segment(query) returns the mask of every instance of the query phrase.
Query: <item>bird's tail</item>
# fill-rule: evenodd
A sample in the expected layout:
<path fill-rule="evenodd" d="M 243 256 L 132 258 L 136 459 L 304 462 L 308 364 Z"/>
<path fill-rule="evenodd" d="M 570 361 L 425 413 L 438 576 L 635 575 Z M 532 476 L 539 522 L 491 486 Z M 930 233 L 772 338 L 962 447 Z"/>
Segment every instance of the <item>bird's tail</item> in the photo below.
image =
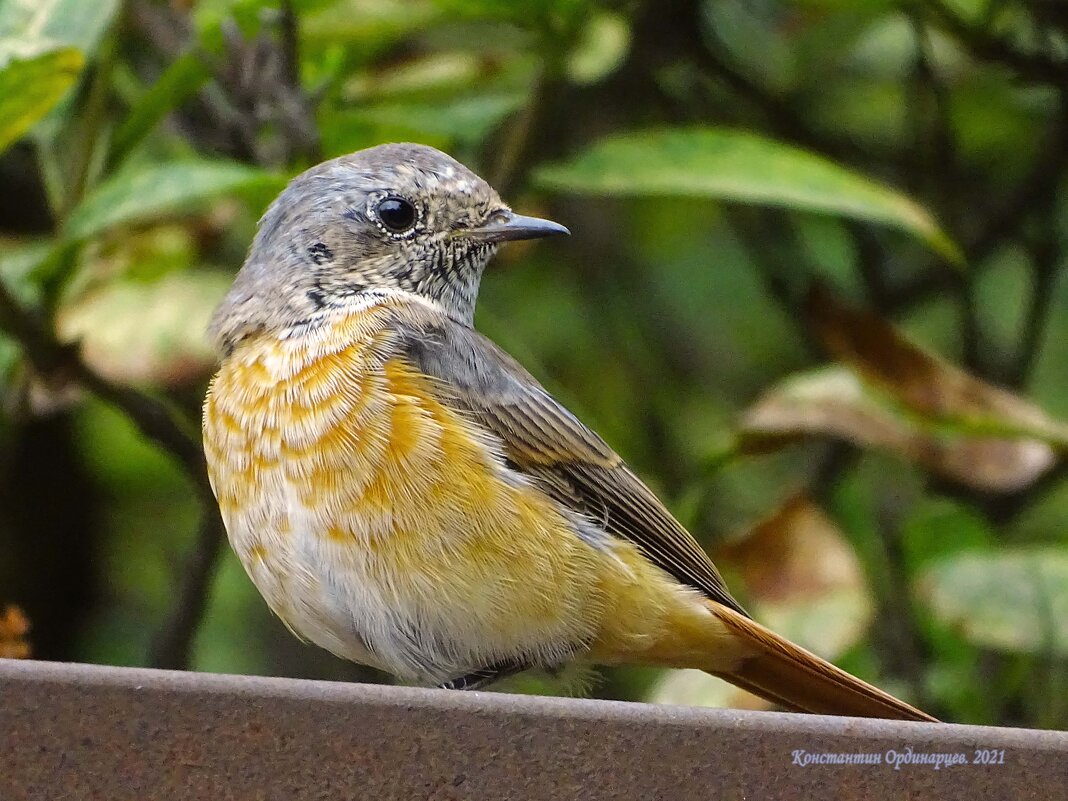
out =
<path fill-rule="evenodd" d="M 785 708 L 809 713 L 937 722 L 935 718 L 903 702 L 788 641 L 751 619 L 729 608 L 714 602 L 709 602 L 713 612 L 732 634 L 745 643 L 751 655 L 743 658 L 729 671 L 709 671 L 736 685 Z"/>

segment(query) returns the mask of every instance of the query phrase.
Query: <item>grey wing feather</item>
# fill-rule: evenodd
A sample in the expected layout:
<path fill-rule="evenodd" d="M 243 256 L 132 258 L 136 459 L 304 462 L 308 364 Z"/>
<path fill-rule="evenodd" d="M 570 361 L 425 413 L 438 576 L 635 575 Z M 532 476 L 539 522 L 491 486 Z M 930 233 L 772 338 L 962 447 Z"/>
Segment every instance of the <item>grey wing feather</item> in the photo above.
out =
<path fill-rule="evenodd" d="M 507 458 L 557 501 L 581 513 L 608 532 L 637 544 L 648 559 L 683 583 L 704 593 L 710 599 L 746 614 L 727 589 L 721 575 L 703 549 L 624 462 L 597 434 L 554 399 L 519 363 L 480 333 L 446 319 L 429 324 L 406 326 L 402 346 L 414 367 L 437 381 L 444 401 L 474 417 L 502 440 Z"/>

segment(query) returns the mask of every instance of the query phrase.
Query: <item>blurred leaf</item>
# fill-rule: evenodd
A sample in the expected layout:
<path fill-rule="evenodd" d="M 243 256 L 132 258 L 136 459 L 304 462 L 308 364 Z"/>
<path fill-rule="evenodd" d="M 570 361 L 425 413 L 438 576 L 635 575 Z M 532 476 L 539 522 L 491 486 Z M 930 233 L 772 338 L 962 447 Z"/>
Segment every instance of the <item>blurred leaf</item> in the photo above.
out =
<path fill-rule="evenodd" d="M 31 40 L 47 39 L 74 47 L 89 57 L 93 54 L 109 23 L 118 9 L 120 0 L 4 0 L 0 5 L 0 37 L 10 37 Z"/>
<path fill-rule="evenodd" d="M 829 213 L 894 226 L 919 237 L 953 264 L 963 265 L 962 253 L 927 211 L 903 194 L 812 153 L 747 132 L 712 128 L 686 128 L 613 136 L 598 143 L 568 163 L 541 168 L 536 176 L 542 185 L 552 189 L 589 194 L 642 196 L 650 195 L 707 197 Z"/>
<path fill-rule="evenodd" d="M 381 103 L 331 115 L 323 121 L 323 148 L 329 153 L 347 153 L 360 146 L 383 141 L 412 140 L 444 148 L 477 145 L 506 117 L 522 106 L 526 96 L 519 93 L 484 94 L 439 104 L 403 103 Z"/>
<path fill-rule="evenodd" d="M 433 4 L 450 18 L 472 20 L 498 20 L 507 21 L 527 27 L 539 27 L 548 25 L 555 20 L 567 21 L 588 10 L 588 5 L 580 0 L 434 0 Z"/>
<path fill-rule="evenodd" d="M 773 704 L 722 679 L 699 670 L 672 670 L 664 673 L 660 681 L 656 683 L 646 699 L 649 703 L 685 706 L 707 707 L 724 709 L 765 710 L 772 709 Z"/>
<path fill-rule="evenodd" d="M 73 262 L 63 284 L 61 300 L 64 308 L 76 306 L 85 298 L 102 290 L 106 291 L 123 282 L 146 284 L 154 283 L 169 273 L 187 270 L 200 261 L 195 226 L 204 224 L 206 217 L 198 217 L 191 220 L 154 225 L 141 229 L 124 231 L 121 236 L 105 237 L 87 247 L 79 248 L 79 258 Z"/>
<path fill-rule="evenodd" d="M 122 281 L 112 282 L 61 307 L 57 315 L 57 333 L 63 341 L 80 343 L 81 353 L 88 365 L 103 376 L 124 383 L 176 386 L 202 381 L 210 373 L 216 357 L 206 334 L 211 313 L 230 285 L 232 278 L 222 273 L 191 270 L 167 274 L 155 282 Z"/>
<path fill-rule="evenodd" d="M 1007 439 L 973 433 L 959 423 L 949 425 L 921 419 L 844 367 L 830 367 L 793 375 L 766 392 L 744 415 L 738 427 L 744 448 L 758 450 L 803 436 L 831 436 L 869 447 L 879 447 L 975 489 L 993 492 L 1013 492 L 1028 486 L 1056 462 L 1051 447 L 1035 439 Z"/>
<path fill-rule="evenodd" d="M 839 302 L 831 292 L 819 286 L 809 297 L 809 314 L 815 332 L 831 354 L 854 368 L 866 379 L 892 395 L 917 414 L 961 433 L 1028 437 L 1052 445 L 1060 450 L 1068 449 L 1068 424 L 1050 417 L 1042 409 L 1012 393 L 987 383 L 944 361 L 908 339 L 891 324 L 871 312 L 852 309 Z"/>
<path fill-rule="evenodd" d="M 313 43 L 342 44 L 355 51 L 357 55 L 366 58 L 388 48 L 398 40 L 414 32 L 425 30 L 442 17 L 442 12 L 431 3 L 412 0 L 340 0 L 302 17 L 302 38 Z"/>
<path fill-rule="evenodd" d="M 198 53 L 191 52 L 183 55 L 170 64 L 153 86 L 147 91 L 133 107 L 112 138 L 107 161 L 110 167 L 117 166 L 126 155 L 170 112 L 196 93 L 210 76 L 210 69 Z"/>
<path fill-rule="evenodd" d="M 733 68 L 751 77 L 750 79 L 777 92 L 795 80 L 796 35 L 781 24 L 783 12 L 777 4 L 757 2 L 750 0 L 718 0 L 704 4 L 703 10 L 708 30 L 715 31 L 715 47 Z"/>
<path fill-rule="evenodd" d="M 595 83 L 615 71 L 624 60 L 630 47 L 631 34 L 627 19 L 619 14 L 607 11 L 596 11 L 591 16 L 583 29 L 582 34 L 577 46 L 569 55 L 567 61 L 567 72 L 573 82 L 582 85 Z"/>
<path fill-rule="evenodd" d="M 0 153 L 21 137 L 59 102 L 75 81 L 84 64 L 84 58 L 77 49 L 69 47 L 52 47 L 29 57 L 12 56 L 0 69 Z"/>
<path fill-rule="evenodd" d="M 902 549 L 910 575 L 914 574 L 931 563 L 950 555 L 967 551 L 974 552 L 994 547 L 996 538 L 989 524 L 979 513 L 965 505 L 943 498 L 923 498 L 916 503 L 903 521 L 900 533 Z"/>
<path fill-rule="evenodd" d="M 98 187 L 71 213 L 65 233 L 75 239 L 89 238 L 116 226 L 156 220 L 192 209 L 206 201 L 222 196 L 255 189 L 275 188 L 279 192 L 285 180 L 273 173 L 232 162 L 218 161 L 178 161 L 123 171 Z"/>
<path fill-rule="evenodd" d="M 828 435 L 887 450 L 970 487 L 989 492 L 1015 492 L 1028 486 L 1049 469 L 1068 446 L 1068 426 L 1020 397 L 981 381 L 928 353 L 877 316 L 844 307 L 829 292 L 818 290 L 810 298 L 810 312 L 815 330 L 828 349 L 852 368 L 829 368 L 792 377 L 766 393 L 746 414 L 741 424 L 741 439 L 752 448 L 773 440 L 801 435 Z"/>
<path fill-rule="evenodd" d="M 953 556 L 934 564 L 922 575 L 918 583 L 919 594 L 937 619 L 977 645 L 1008 651 L 1068 656 L 1068 551 L 1063 546 L 988 553 L 966 553 Z"/>
<path fill-rule="evenodd" d="M 9 243 L 0 239 L 3 246 L 0 250 L 0 279 L 9 290 L 13 291 L 20 301 L 29 302 L 35 299 L 33 280 L 34 274 L 53 252 L 54 244 L 51 240 L 39 240 Z"/>
<path fill-rule="evenodd" d="M 22 351 L 15 341 L 0 333 L 0 408 L 8 414 L 0 415 L 0 436 L 4 435 L 6 425 L 9 421 L 9 417 L 14 407 L 18 406 L 18 398 L 21 382 L 19 382 Z"/>
<path fill-rule="evenodd" d="M 907 147 L 909 132 L 907 113 L 909 98 L 903 83 L 895 80 L 857 80 L 837 82 L 828 81 L 826 87 L 812 97 L 809 110 L 825 129 L 839 131 L 857 141 L 864 141 L 879 149 L 895 150 Z"/>
<path fill-rule="evenodd" d="M 442 97 L 477 88 L 484 69 L 483 63 L 475 54 L 464 51 L 434 52 L 389 65 L 387 70 L 372 70 L 351 75 L 344 84 L 343 95 L 346 109 L 353 110 L 377 101 L 390 102 L 421 102 L 428 105 L 441 102 Z"/>
<path fill-rule="evenodd" d="M 885 14 L 868 26 L 849 53 L 849 67 L 860 70 L 864 75 L 883 80 L 900 80 L 907 77 L 914 66 L 916 55 L 916 32 L 912 22 L 906 14 Z M 925 33 L 927 39 L 928 57 L 931 61 L 931 69 L 943 76 L 954 76 L 959 72 L 964 60 L 962 54 L 955 44 L 936 29 L 928 29 Z"/>
<path fill-rule="evenodd" d="M 826 658 L 833 659 L 860 640 L 871 621 L 873 605 L 862 568 L 852 547 L 837 526 L 817 505 L 802 495 L 794 497 L 742 537 L 729 542 L 716 551 L 716 562 L 723 567 L 737 571 L 743 578 L 754 616 L 776 632 Z"/>

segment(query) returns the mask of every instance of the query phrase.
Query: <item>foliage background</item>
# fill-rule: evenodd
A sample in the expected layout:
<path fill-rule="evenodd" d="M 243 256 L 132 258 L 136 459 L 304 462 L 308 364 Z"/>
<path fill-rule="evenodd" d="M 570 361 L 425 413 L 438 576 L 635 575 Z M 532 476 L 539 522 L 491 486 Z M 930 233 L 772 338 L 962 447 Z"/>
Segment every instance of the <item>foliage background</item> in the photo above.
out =
<path fill-rule="evenodd" d="M 778 629 L 943 718 L 964 722 L 1068 728 L 1068 486 L 1065 482 L 1068 334 L 1066 175 L 1068 171 L 1068 12 L 1059 0 L 759 0 L 592 2 L 585 0 L 127 0 L 0 0 L 0 592 L 2 653 L 40 658 L 344 679 L 387 680 L 298 643 L 268 613 L 222 540 L 200 463 L 196 417 L 213 361 L 202 328 L 241 261 L 258 215 L 288 178 L 319 160 L 385 141 L 416 140 L 446 149 L 493 182 L 516 208 L 567 223 L 572 239 L 506 250 L 485 278 L 478 323 L 623 453 L 715 555 L 744 603 Z M 603 672 L 590 691 L 601 697 L 750 706 L 754 701 L 701 676 L 628 668 Z M 553 683 L 524 678 L 519 690 L 554 692 Z"/>

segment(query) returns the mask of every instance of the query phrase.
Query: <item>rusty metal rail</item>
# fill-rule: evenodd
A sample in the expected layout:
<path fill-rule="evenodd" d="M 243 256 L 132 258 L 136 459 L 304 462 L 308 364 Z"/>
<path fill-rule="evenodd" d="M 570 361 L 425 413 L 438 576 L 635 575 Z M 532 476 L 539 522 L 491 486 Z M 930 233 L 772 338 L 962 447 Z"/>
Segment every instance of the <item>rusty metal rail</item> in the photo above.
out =
<path fill-rule="evenodd" d="M 828 799 L 1068 799 L 1068 733 L 863 720 L 446 691 L 0 660 L 0 799 L 138 799 L 391 799 L 644 800 L 813 798 Z"/>

